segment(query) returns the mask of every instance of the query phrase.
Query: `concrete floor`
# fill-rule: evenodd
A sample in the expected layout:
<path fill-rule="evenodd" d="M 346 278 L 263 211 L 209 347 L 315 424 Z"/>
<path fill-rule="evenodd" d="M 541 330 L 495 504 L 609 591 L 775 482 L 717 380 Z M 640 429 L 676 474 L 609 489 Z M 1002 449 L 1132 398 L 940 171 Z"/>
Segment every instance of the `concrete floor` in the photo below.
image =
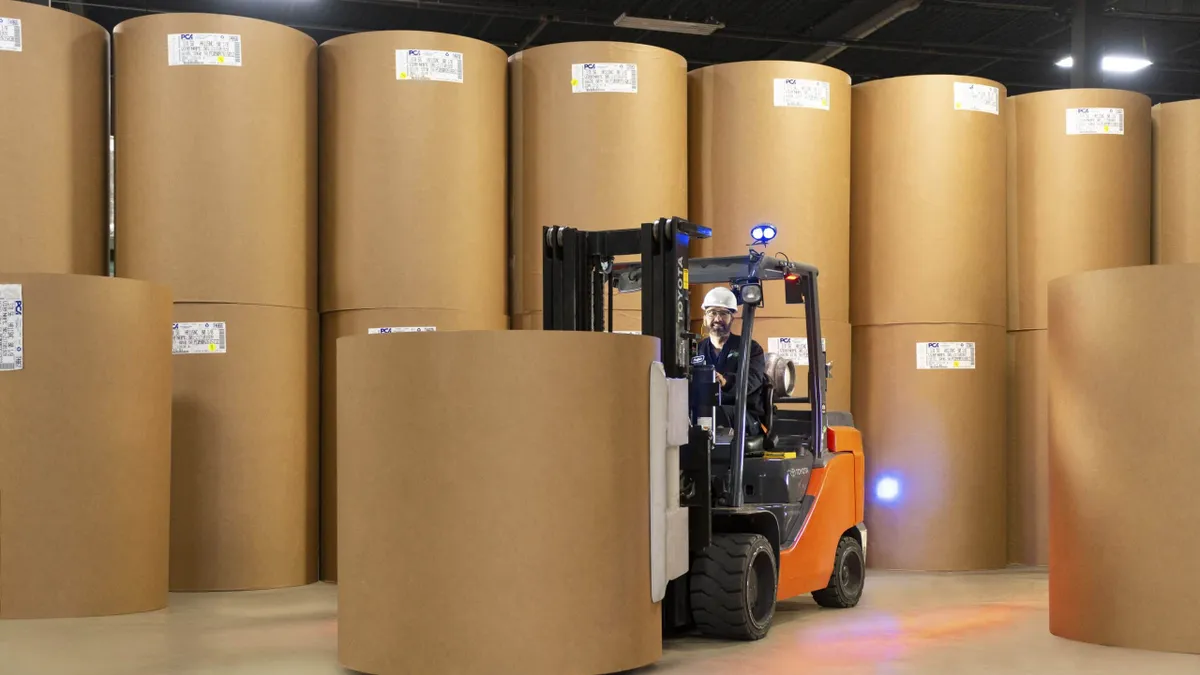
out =
<path fill-rule="evenodd" d="M 633 675 L 793 675 L 800 673 L 962 675 L 1004 673 L 1036 674 L 1087 673 L 1091 675 L 1140 673 L 1194 675 L 1200 672 L 1200 656 L 1152 653 L 1076 643 L 1050 636 L 1047 629 L 1047 578 L 1040 570 L 968 574 L 871 573 L 862 605 L 852 610 L 821 610 L 808 600 L 782 603 L 769 638 L 751 645 L 689 638 L 668 641 L 662 661 Z M 264 592 L 172 595 L 170 610 L 148 614 L 96 619 L 0 622 L 0 673 L 22 675 L 347 675 L 336 663 L 336 587 L 320 584 L 296 589 Z"/>

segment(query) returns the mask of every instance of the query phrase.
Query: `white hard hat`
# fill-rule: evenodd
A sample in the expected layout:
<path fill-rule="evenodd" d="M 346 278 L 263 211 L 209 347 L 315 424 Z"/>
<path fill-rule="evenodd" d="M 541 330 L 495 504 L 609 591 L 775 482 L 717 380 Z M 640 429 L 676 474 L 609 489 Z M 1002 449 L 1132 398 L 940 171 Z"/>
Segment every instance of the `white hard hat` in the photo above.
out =
<path fill-rule="evenodd" d="M 723 287 L 717 287 L 708 292 L 705 297 L 702 306 L 704 310 L 711 308 L 723 308 L 735 313 L 738 311 L 738 303 L 734 294 L 729 288 Z"/>

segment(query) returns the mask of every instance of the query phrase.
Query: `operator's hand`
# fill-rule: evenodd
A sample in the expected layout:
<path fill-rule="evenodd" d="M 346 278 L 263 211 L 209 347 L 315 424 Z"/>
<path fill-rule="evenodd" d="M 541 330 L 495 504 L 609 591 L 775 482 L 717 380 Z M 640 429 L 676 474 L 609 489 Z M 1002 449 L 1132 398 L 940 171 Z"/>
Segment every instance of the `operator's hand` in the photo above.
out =
<path fill-rule="evenodd" d="M 727 386 L 727 380 L 722 374 L 718 372 L 719 373 L 715 373 L 715 378 L 722 388 L 723 387 Z"/>

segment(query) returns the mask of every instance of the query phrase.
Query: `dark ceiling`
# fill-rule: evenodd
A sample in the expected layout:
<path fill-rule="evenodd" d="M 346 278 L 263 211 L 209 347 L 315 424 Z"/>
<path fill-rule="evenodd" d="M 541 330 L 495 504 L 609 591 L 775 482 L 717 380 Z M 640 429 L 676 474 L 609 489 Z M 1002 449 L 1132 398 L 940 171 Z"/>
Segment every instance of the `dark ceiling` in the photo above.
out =
<path fill-rule="evenodd" d="M 1053 63 L 1070 52 L 1070 0 L 446 0 L 53 0 L 51 5 L 79 13 L 111 29 L 116 23 L 147 13 L 189 11 L 243 15 L 282 23 L 304 30 L 319 42 L 351 32 L 393 29 L 428 30 L 455 33 L 483 39 L 512 52 L 534 45 L 583 40 L 631 41 L 661 46 L 683 54 L 693 67 L 731 61 L 766 59 L 819 60 L 848 72 L 856 81 L 920 73 L 971 74 L 999 80 L 1014 94 L 1068 86 L 1068 72 Z M 1106 86 L 1143 91 L 1158 101 L 1200 98 L 1200 0 L 1106 0 L 1103 34 L 1106 52 L 1148 56 L 1156 65 L 1137 74 L 1107 74 Z M 625 29 L 611 25 L 622 12 L 637 16 L 723 23 L 725 27 L 708 37 Z"/>

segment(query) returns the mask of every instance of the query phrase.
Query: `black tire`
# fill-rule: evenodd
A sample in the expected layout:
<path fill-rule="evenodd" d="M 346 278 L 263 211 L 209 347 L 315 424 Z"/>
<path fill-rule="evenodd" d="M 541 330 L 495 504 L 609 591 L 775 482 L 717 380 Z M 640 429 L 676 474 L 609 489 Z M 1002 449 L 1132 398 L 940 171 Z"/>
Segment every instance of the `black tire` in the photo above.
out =
<path fill-rule="evenodd" d="M 766 538 L 756 534 L 714 534 L 711 544 L 700 557 L 696 558 L 689 576 L 691 612 L 696 627 L 703 635 L 734 640 L 757 640 L 766 636 L 774 616 L 777 590 L 777 571 L 774 551 Z"/>
<path fill-rule="evenodd" d="M 820 606 L 830 608 L 850 608 L 858 604 L 864 588 L 866 569 L 862 547 L 856 538 L 846 535 L 841 538 L 835 556 L 834 566 L 829 584 L 826 588 L 812 593 L 813 598 Z"/>

